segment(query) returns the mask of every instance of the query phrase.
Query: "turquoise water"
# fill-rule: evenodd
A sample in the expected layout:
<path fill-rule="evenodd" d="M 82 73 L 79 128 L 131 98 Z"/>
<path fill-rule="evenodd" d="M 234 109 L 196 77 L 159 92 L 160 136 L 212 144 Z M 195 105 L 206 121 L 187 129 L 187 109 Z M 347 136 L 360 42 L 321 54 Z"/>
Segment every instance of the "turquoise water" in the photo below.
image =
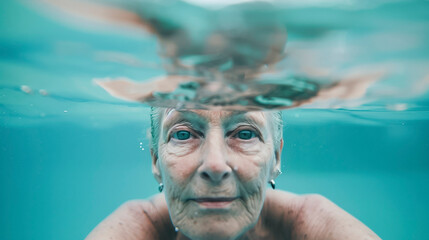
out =
<path fill-rule="evenodd" d="M 79 24 L 16 1 L 1 1 L 0 6 L 0 175 L 1 196 L 0 201 L 0 239 L 83 239 L 95 225 L 122 203 L 130 199 L 146 198 L 157 192 L 157 185 L 150 172 L 150 157 L 146 135 L 149 124 L 149 107 L 113 98 L 93 82 L 93 78 L 126 77 L 143 81 L 163 74 L 162 61 L 158 54 L 156 39 L 144 32 L 98 25 Z M 279 64 L 289 71 L 299 72 L 309 66 L 324 70 L 339 72 L 355 68 L 366 69 L 388 65 L 388 74 L 372 86 L 358 104 L 337 100 L 284 111 L 284 126 L 285 147 L 282 158 L 282 169 L 284 173 L 277 182 L 280 189 L 300 193 L 321 193 L 362 221 L 384 239 L 425 239 L 429 236 L 428 223 L 429 205 L 429 94 L 423 80 L 429 76 L 429 50 L 428 46 L 429 30 L 428 1 L 397 1 L 390 3 L 350 2 L 346 5 L 285 7 L 283 17 L 288 30 L 288 41 L 286 50 L 290 49 L 289 57 Z"/>

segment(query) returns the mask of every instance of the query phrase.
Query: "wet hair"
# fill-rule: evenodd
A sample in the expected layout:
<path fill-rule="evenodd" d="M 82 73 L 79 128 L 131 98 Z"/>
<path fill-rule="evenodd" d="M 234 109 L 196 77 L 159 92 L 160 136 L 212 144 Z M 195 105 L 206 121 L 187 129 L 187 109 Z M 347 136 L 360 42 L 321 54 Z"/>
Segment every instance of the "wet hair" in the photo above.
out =
<path fill-rule="evenodd" d="M 152 153 L 156 156 L 158 156 L 158 143 L 159 139 L 160 129 L 161 122 L 160 122 L 163 112 L 163 108 L 155 107 L 151 107 L 150 116 L 151 123 L 150 134 L 149 139 L 150 137 L 150 146 Z M 267 111 L 269 118 L 273 122 L 272 127 L 273 137 L 275 149 L 277 153 L 279 149 L 283 131 L 283 126 L 282 111 Z"/>

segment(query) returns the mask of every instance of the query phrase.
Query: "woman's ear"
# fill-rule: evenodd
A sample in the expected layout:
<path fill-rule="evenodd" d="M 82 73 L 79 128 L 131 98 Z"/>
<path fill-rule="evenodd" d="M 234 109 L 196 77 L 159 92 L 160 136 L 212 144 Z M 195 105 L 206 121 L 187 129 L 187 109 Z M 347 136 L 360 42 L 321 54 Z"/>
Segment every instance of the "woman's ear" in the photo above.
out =
<path fill-rule="evenodd" d="M 272 174 L 272 179 L 274 179 L 278 177 L 280 175 L 281 171 L 281 155 L 283 147 L 284 141 L 283 143 L 283 139 L 281 139 L 278 147 L 275 151 L 275 163 L 273 167 Z"/>
<path fill-rule="evenodd" d="M 162 183 L 162 179 L 161 172 L 159 166 L 158 159 L 158 155 L 151 149 L 152 167 L 152 172 L 155 178 L 158 183 Z"/>

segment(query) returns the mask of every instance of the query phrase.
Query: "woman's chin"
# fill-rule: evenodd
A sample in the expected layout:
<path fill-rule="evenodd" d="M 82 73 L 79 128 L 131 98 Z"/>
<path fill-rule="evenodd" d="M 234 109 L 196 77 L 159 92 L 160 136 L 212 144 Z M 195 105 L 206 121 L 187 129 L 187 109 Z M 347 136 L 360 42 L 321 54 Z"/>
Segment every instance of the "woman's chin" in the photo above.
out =
<path fill-rule="evenodd" d="M 217 221 L 213 221 L 213 218 L 212 220 L 192 222 L 188 225 L 187 223 L 183 228 L 180 228 L 180 231 L 193 240 L 207 240 L 211 239 L 222 240 L 237 239 L 243 232 L 243 230 L 247 230 L 248 228 L 247 224 L 244 225 L 234 221 L 222 220 L 217 219 Z M 233 218 L 229 220 L 234 220 Z"/>
<path fill-rule="evenodd" d="M 189 234 L 184 233 L 186 236 L 193 240 L 228 240 L 237 239 L 241 234 L 237 232 L 231 231 L 222 231 L 219 229 L 209 229 L 211 230 L 203 231 L 199 231 L 193 232 Z"/>
<path fill-rule="evenodd" d="M 236 239 L 255 225 L 259 216 L 259 212 L 257 211 L 251 213 L 247 212 L 241 201 L 234 201 L 230 203 L 219 202 L 213 203 L 207 203 L 191 202 L 186 207 L 181 216 L 174 216 L 178 218 L 173 218 L 173 221 L 182 233 L 192 239 L 220 239 L 218 240 Z"/>

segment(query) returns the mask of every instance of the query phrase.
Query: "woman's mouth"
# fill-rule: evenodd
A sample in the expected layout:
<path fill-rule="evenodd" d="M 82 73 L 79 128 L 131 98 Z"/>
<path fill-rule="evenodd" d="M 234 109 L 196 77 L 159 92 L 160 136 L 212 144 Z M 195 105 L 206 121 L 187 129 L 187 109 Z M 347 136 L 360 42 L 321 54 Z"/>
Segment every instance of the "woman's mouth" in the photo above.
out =
<path fill-rule="evenodd" d="M 196 202 L 201 206 L 205 208 L 212 209 L 221 208 L 225 208 L 229 206 L 233 201 L 237 199 L 236 197 L 221 197 L 207 198 L 203 197 L 205 198 L 200 198 L 190 199 Z"/>

